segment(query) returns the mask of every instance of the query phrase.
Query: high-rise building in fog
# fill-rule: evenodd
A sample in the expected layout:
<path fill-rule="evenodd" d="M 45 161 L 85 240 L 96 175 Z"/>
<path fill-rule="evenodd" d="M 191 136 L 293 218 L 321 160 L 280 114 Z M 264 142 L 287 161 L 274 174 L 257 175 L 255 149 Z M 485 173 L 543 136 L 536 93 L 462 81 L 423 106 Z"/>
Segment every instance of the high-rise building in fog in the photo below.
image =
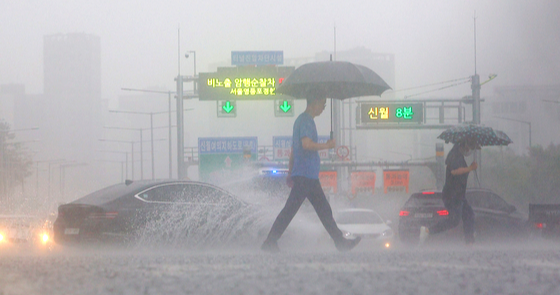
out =
<path fill-rule="evenodd" d="M 101 86 L 100 37 L 84 33 L 70 33 L 44 36 L 44 94 L 42 104 L 43 119 L 39 126 L 45 143 L 45 148 L 52 158 L 56 156 L 78 161 L 88 161 L 94 155 L 102 131 L 101 102 Z"/>
<path fill-rule="evenodd" d="M 44 94 L 49 95 L 85 95 L 93 97 L 100 97 L 101 93 L 101 71 L 100 48 L 100 38 L 94 35 L 82 33 L 71 33 L 67 34 L 57 34 L 44 36 Z"/>
<path fill-rule="evenodd" d="M 36 147 L 34 158 L 40 161 L 46 161 L 54 159 L 65 159 L 58 164 L 61 184 L 63 170 L 69 170 L 64 179 L 66 192 L 81 190 L 91 190 L 95 185 L 88 182 L 96 172 L 96 153 L 99 149 L 99 140 L 102 136 L 103 126 L 102 118 L 100 40 L 99 36 L 83 33 L 44 35 L 43 63 L 44 77 L 44 93 L 40 95 L 22 95 L 15 101 L 14 114 L 14 125 L 19 128 L 31 126 L 36 126 L 40 128 L 27 136 L 40 140 L 40 145 Z M 64 194 L 62 186 L 57 190 L 51 190 L 51 200 L 61 201 Z"/>

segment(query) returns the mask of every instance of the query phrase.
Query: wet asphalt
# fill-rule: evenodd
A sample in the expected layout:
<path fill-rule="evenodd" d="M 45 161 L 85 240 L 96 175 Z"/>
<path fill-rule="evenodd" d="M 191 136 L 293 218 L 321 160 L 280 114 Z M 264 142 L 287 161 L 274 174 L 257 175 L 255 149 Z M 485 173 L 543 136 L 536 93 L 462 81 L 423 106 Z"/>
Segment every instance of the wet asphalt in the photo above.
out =
<path fill-rule="evenodd" d="M 328 243 L 320 247 L 299 245 L 281 244 L 282 252 L 275 254 L 262 253 L 257 245 L 239 249 L 183 249 L 175 247 L 124 247 L 120 246 L 100 247 L 60 247 L 55 245 L 50 249 L 40 249 L 32 247 L 4 247 L 0 252 L 0 294 L 285 294 L 560 294 L 560 249 L 558 242 L 541 241 L 519 243 L 479 244 L 469 247 L 458 244 L 428 244 L 421 247 L 406 247 L 396 244 L 391 249 L 367 248 L 340 254 Z"/>

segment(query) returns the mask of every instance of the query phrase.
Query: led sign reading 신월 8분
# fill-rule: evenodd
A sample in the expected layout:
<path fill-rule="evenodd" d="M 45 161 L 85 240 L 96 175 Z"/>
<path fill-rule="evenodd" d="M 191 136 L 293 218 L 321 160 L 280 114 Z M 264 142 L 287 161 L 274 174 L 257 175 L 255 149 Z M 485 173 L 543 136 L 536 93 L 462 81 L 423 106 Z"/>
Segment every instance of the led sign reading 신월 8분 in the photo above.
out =
<path fill-rule="evenodd" d="M 371 103 L 361 103 L 360 108 L 361 122 L 366 124 L 371 123 L 422 123 L 424 119 L 424 109 L 422 103 L 402 103 L 380 102 Z"/>

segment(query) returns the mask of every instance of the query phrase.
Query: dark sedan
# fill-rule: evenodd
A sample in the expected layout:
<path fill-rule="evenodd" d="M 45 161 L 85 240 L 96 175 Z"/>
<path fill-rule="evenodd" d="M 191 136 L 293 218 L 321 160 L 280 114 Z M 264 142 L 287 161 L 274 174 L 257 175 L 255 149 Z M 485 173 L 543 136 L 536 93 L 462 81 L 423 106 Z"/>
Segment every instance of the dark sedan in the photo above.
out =
<path fill-rule="evenodd" d="M 241 214 L 235 214 L 248 207 L 248 204 L 240 200 L 218 187 L 203 182 L 163 180 L 165 181 L 129 181 L 99 190 L 58 208 L 58 217 L 53 226 L 54 238 L 56 242 L 60 244 L 90 240 L 123 240 L 145 234 L 147 227 L 151 229 L 150 235 L 158 235 L 162 238 L 167 230 L 170 234 L 179 227 L 182 231 L 181 236 L 189 235 L 189 230 L 203 226 L 213 220 L 214 224 L 207 226 L 212 227 L 219 225 L 227 226 L 232 223 L 230 219 Z"/>
<path fill-rule="evenodd" d="M 496 194 L 486 189 L 475 188 L 466 190 L 466 197 L 475 214 L 475 234 L 477 239 L 482 240 L 494 238 L 500 240 L 507 239 L 513 237 L 523 237 L 527 232 L 527 215 L 517 211 L 516 207 L 509 204 Z M 449 214 L 444 205 L 442 199 L 442 195 L 440 191 L 425 191 L 412 194 L 399 213 L 399 224 L 398 229 L 400 240 L 405 243 L 415 243 L 418 241 L 420 226 L 431 226 L 443 219 L 447 219 Z M 462 232 L 462 225 L 460 225 L 451 232 Z"/>

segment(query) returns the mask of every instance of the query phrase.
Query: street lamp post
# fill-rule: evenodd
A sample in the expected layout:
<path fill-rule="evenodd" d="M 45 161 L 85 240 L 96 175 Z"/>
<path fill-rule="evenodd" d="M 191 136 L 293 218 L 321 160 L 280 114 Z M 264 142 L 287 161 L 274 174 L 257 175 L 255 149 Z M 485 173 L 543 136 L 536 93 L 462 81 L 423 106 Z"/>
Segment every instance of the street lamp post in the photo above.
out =
<path fill-rule="evenodd" d="M 59 161 L 53 161 L 48 163 L 48 185 L 47 198 L 49 202 L 51 199 L 51 175 L 52 165 L 57 165 L 57 164 L 61 165 L 65 162 L 71 163 L 75 161 L 67 161 L 64 159 L 63 159 Z"/>
<path fill-rule="evenodd" d="M 193 77 L 196 78 L 196 51 L 190 50 L 189 52 L 188 50 L 186 55 L 185 53 L 185 57 L 188 58 L 189 58 L 189 54 L 188 53 L 192 53 L 193 55 Z M 197 84 L 196 80 L 193 80 L 193 90 L 196 95 L 197 92 Z"/>
<path fill-rule="evenodd" d="M 66 160 L 62 159 L 56 159 L 54 160 L 36 161 L 35 160 L 36 166 L 36 198 L 38 198 L 39 188 L 39 164 L 41 163 L 58 162 L 62 162 Z M 50 175 L 49 178 L 50 180 Z"/>
<path fill-rule="evenodd" d="M 99 139 L 99 141 L 108 142 L 126 143 L 131 144 L 131 179 L 134 180 L 134 141 L 125 141 L 115 140 Z M 142 153 L 141 156 L 142 158 Z"/>
<path fill-rule="evenodd" d="M 168 127 L 169 125 L 168 134 L 169 132 L 168 138 L 169 142 L 168 146 L 169 158 L 169 177 L 171 180 L 172 176 L 172 132 L 171 128 L 172 124 L 171 119 L 172 110 L 171 109 L 171 95 L 175 92 L 169 91 L 163 91 L 147 90 L 137 89 L 125 88 L 121 88 L 122 90 L 129 91 L 134 91 L 152 93 L 159 93 L 163 94 L 167 93 L 168 95 Z"/>
<path fill-rule="evenodd" d="M 500 117 L 493 117 L 495 118 L 504 120 L 513 121 L 521 123 L 527 124 L 529 128 L 529 148 L 532 147 L 532 139 L 531 122 L 515 119 Z"/>
<path fill-rule="evenodd" d="M 110 110 L 110 112 L 119 113 L 133 114 L 150 115 L 150 119 L 151 141 L 151 150 L 152 148 L 151 156 L 152 176 L 152 180 L 156 179 L 155 178 L 155 167 L 154 162 L 153 141 L 153 115 L 157 114 L 161 114 L 168 113 L 167 111 L 157 112 L 142 112 L 126 111 Z M 143 167 L 141 173 L 143 180 Z M 142 143 L 141 146 L 142 148 Z M 142 162 L 141 165 L 142 167 Z"/>
<path fill-rule="evenodd" d="M 128 158 L 129 152 L 117 151 L 112 151 L 106 150 L 108 151 L 100 151 L 98 152 L 110 153 L 114 153 L 125 154 L 125 161 L 118 161 L 119 163 L 123 162 L 121 163 L 125 164 L 125 167 L 123 167 L 123 171 L 124 171 L 126 175 L 125 176 L 127 180 L 128 178 Z"/>
<path fill-rule="evenodd" d="M 134 144 L 136 143 L 140 143 L 145 142 L 147 141 L 131 141 L 113 140 L 103 139 L 99 139 L 99 141 L 107 142 L 126 143 L 131 144 L 131 162 L 132 176 L 132 180 L 134 180 Z M 152 141 L 163 141 L 167 139 L 162 138 L 160 139 L 156 139 Z M 141 154 L 141 161 L 143 161 L 143 157 Z"/>
<path fill-rule="evenodd" d="M 102 160 L 98 161 L 100 162 L 113 163 L 117 163 L 121 164 L 121 182 L 124 183 L 124 180 L 127 179 L 128 179 L 128 163 L 124 161 L 118 161 Z M 125 172 L 126 174 L 126 179 L 125 176 Z M 126 163 L 126 167 L 125 169 L 125 165 Z"/>
<path fill-rule="evenodd" d="M 142 128 L 136 128 L 118 127 L 108 126 L 104 126 L 104 128 L 109 129 L 127 130 L 138 131 L 140 135 L 140 159 L 141 157 L 140 164 L 140 170 L 141 180 L 143 180 L 143 143 L 142 145 L 143 139 L 143 130 L 146 130 Z"/>
<path fill-rule="evenodd" d="M 86 163 L 71 163 L 67 164 L 61 164 L 59 167 L 59 188 L 61 201 L 64 201 L 64 197 L 65 179 L 65 169 L 68 167 L 72 167 L 85 166 L 89 165 Z"/>

